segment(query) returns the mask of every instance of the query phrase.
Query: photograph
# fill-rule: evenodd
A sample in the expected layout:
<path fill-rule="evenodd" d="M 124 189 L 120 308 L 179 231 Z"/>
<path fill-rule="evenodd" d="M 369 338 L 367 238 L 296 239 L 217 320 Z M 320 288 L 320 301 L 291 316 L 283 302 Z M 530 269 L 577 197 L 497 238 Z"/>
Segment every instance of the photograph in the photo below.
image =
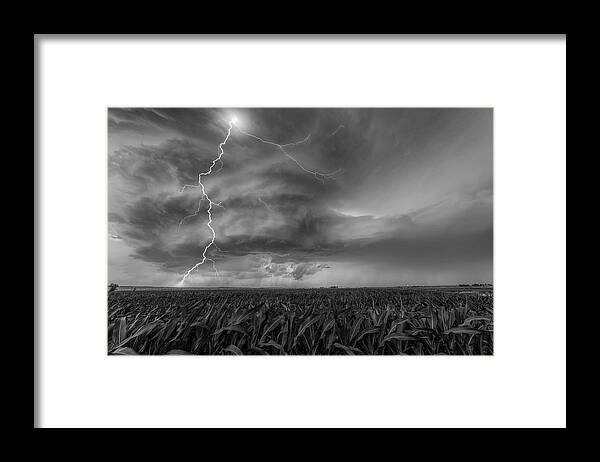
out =
<path fill-rule="evenodd" d="M 107 108 L 108 214 L 108 355 L 493 355 L 493 107 L 389 108 L 277 108 L 111 107 Z"/>

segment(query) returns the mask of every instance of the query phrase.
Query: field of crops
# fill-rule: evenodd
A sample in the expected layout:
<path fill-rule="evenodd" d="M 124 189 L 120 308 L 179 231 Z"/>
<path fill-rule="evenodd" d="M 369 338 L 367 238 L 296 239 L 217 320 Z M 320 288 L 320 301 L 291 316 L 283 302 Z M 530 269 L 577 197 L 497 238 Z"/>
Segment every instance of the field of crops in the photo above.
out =
<path fill-rule="evenodd" d="M 491 288 L 472 290 L 457 288 L 419 288 L 293 289 L 178 290 L 174 289 L 148 290 L 118 290 L 108 295 L 108 352 L 113 355 L 134 354 L 152 355 L 173 354 L 217 355 L 432 355 L 493 355 L 493 297 Z"/>
<path fill-rule="evenodd" d="M 425 288 L 297 289 L 239 289 L 193 290 L 164 289 L 150 290 L 118 290 L 108 294 L 108 353 L 114 355 L 138 354 L 147 355 L 180 354 L 211 355 L 397 355 L 493 355 L 493 293 L 491 288 L 471 290 L 456 288 Z"/>

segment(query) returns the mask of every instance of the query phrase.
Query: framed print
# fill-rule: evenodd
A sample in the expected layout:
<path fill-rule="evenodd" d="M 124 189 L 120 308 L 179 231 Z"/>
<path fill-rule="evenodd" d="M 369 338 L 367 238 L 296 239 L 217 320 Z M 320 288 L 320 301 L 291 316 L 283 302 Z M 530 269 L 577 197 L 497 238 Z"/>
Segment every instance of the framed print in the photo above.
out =
<path fill-rule="evenodd" d="M 244 428 L 566 428 L 566 36 L 223 36 L 35 35 L 34 40 L 34 426 L 41 428 L 95 427 Z M 478 411 L 464 413 L 465 403 Z"/>

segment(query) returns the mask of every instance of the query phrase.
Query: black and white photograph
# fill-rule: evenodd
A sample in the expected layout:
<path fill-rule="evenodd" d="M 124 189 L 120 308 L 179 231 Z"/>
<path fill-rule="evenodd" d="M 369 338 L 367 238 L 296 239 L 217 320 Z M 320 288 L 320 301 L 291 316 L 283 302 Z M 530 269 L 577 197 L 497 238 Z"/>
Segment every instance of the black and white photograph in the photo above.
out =
<path fill-rule="evenodd" d="M 493 355 L 493 108 L 138 108 L 110 107 L 108 115 L 108 355 Z"/>

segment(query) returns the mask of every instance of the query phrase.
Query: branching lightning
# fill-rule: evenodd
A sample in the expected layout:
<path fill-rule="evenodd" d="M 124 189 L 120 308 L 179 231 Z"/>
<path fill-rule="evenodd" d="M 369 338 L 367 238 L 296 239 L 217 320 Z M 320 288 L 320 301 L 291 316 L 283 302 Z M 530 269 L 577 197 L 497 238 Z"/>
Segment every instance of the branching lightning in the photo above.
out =
<path fill-rule="evenodd" d="M 230 121 L 228 131 L 224 141 L 219 144 L 218 149 L 218 155 L 213 161 L 208 171 L 198 173 L 198 186 L 202 189 L 202 194 L 197 211 L 193 214 L 182 219 L 179 224 L 179 228 L 185 219 L 198 214 L 200 210 L 201 204 L 204 199 L 208 201 L 209 205 L 207 211 L 208 220 L 207 224 L 212 236 L 210 242 L 204 247 L 202 260 L 189 269 L 180 281 L 180 285 L 183 285 L 189 274 L 208 260 L 212 263 L 213 269 L 217 275 L 217 277 L 220 277 L 215 263 L 213 259 L 207 257 L 206 253 L 215 242 L 216 236 L 215 229 L 211 226 L 212 222 L 212 210 L 213 206 L 221 206 L 221 203 L 213 202 L 206 192 L 205 187 L 202 181 L 202 177 L 210 175 L 217 162 L 221 161 L 221 158 L 224 153 L 223 147 L 230 137 L 234 122 L 234 120 Z M 185 190 L 186 187 L 191 185 L 184 185 L 181 191 Z"/>
<path fill-rule="evenodd" d="M 272 207 L 267 204 L 262 198 L 262 197 L 259 196 L 258 199 L 258 201 L 262 203 L 268 210 L 272 212 L 274 211 Z"/>
<path fill-rule="evenodd" d="M 196 216 L 200 213 L 202 203 L 204 200 L 208 201 L 207 216 L 208 217 L 207 226 L 211 233 L 211 239 L 204 248 L 201 260 L 189 269 L 182 278 L 178 285 L 182 286 L 191 273 L 208 260 L 212 263 L 213 270 L 218 277 L 220 277 L 215 261 L 207 256 L 208 250 L 212 247 L 218 248 L 215 243 L 216 237 L 216 233 L 214 229 L 211 225 L 213 220 L 212 213 L 213 207 L 223 207 L 220 202 L 213 201 L 206 192 L 205 186 L 202 181 L 202 177 L 217 173 L 223 168 L 222 156 L 224 155 L 224 151 L 223 147 L 227 142 L 231 135 L 232 130 L 235 126 L 239 132 L 265 144 L 274 146 L 297 165 L 302 170 L 312 175 L 322 183 L 338 174 L 342 169 L 327 173 L 322 172 L 305 168 L 302 164 L 287 151 L 285 147 L 292 147 L 306 142 L 310 139 L 310 134 L 300 141 L 286 144 L 281 144 L 266 140 L 250 133 L 244 131 L 235 125 L 236 119 L 234 118 L 229 121 L 229 125 L 226 137 L 218 146 L 218 154 L 207 171 L 198 173 L 198 185 L 184 185 L 179 192 L 184 192 L 186 188 L 200 188 L 202 192 L 197 209 L 193 214 L 186 216 L 178 223 L 178 232 L 186 219 Z M 215 173 L 213 169 L 218 162 L 220 162 L 220 167 Z M 267 208 L 271 208 L 260 198 L 259 199 Z"/>
<path fill-rule="evenodd" d="M 340 125 L 328 136 L 333 136 L 340 130 L 346 127 L 344 125 Z"/>
<path fill-rule="evenodd" d="M 282 153 L 296 164 L 302 170 L 315 176 L 316 179 L 324 183 L 326 179 L 332 178 L 342 170 L 340 169 L 333 172 L 323 173 L 316 170 L 311 170 L 306 168 L 295 159 L 285 148 L 299 145 L 308 141 L 311 135 L 307 135 L 304 139 L 297 142 L 283 144 L 279 144 L 272 141 L 266 140 L 257 136 L 244 131 L 237 127 L 240 132 L 262 143 L 274 146 L 279 149 Z"/>

